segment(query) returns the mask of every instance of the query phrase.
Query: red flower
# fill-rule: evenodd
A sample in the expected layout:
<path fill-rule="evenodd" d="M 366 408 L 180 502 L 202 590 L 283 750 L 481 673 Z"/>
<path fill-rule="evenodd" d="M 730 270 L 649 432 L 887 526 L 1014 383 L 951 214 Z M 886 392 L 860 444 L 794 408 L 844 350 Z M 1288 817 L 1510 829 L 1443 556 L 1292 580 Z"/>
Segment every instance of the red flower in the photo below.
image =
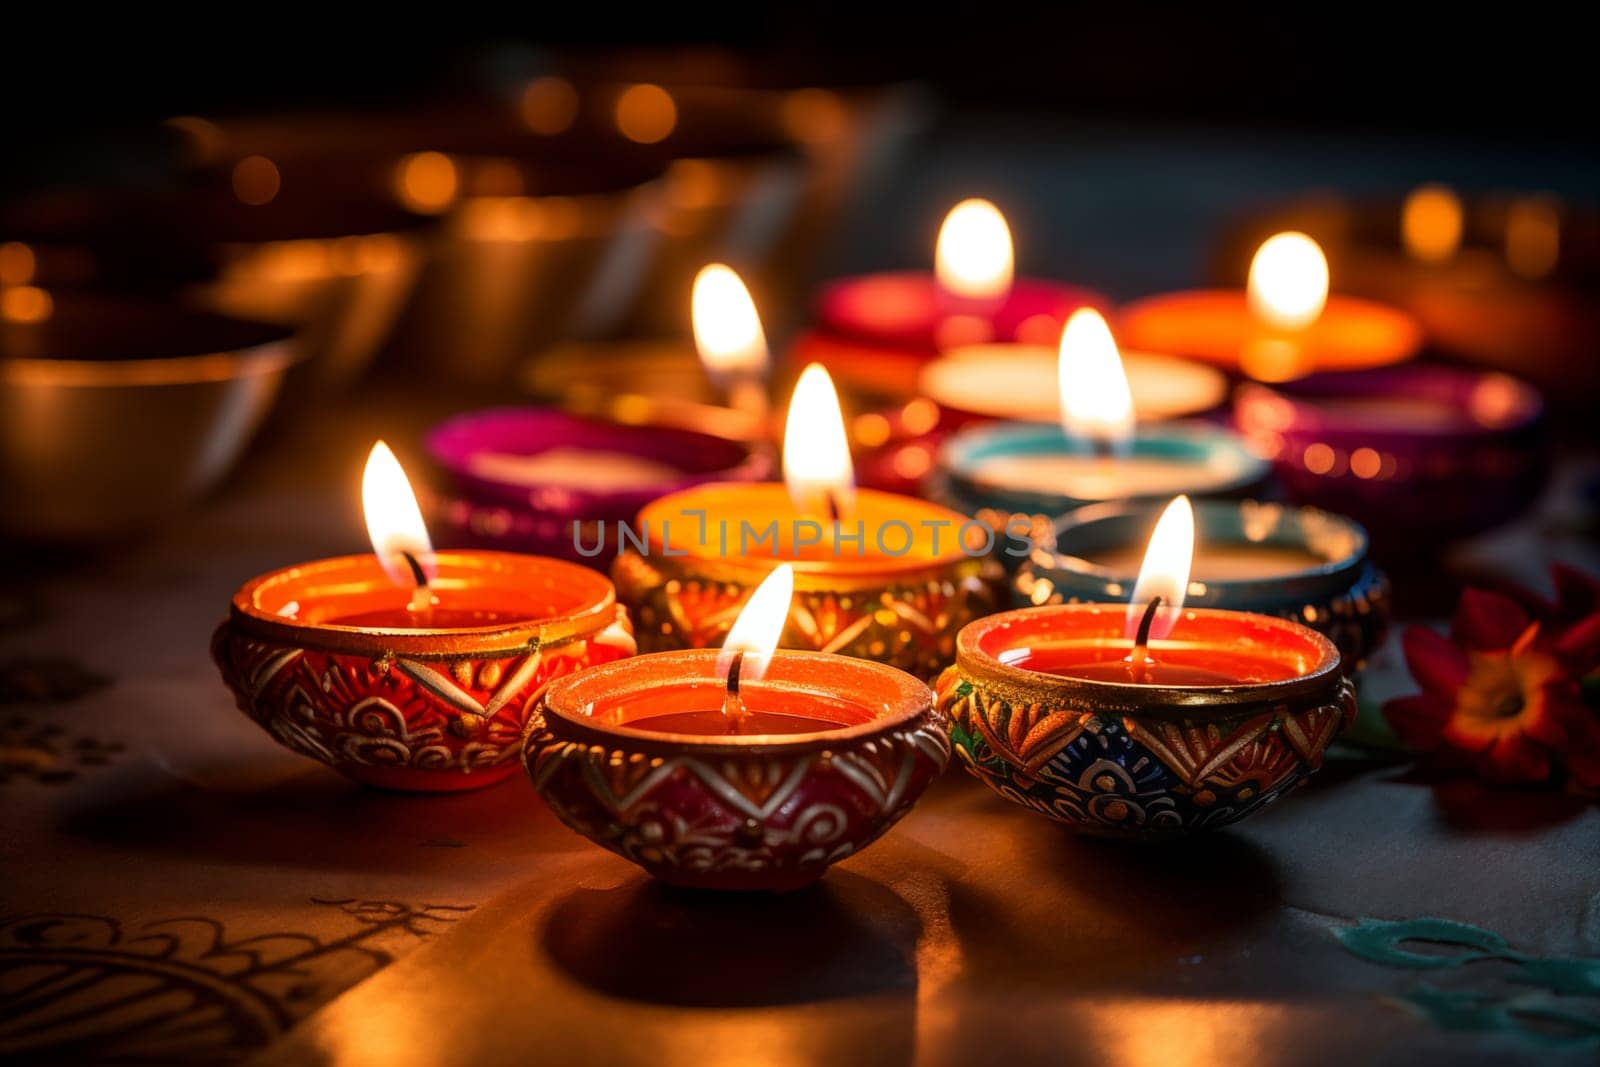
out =
<path fill-rule="evenodd" d="M 1422 692 L 1387 702 L 1382 711 L 1402 741 L 1445 762 L 1466 765 L 1490 780 L 1506 782 L 1543 782 L 1560 773 L 1571 785 L 1584 790 L 1600 789 L 1600 712 L 1585 702 L 1600 682 L 1600 583 L 1570 568 L 1555 569 L 1557 596 L 1554 602 L 1469 589 L 1461 597 L 1448 639 L 1426 628 L 1412 627 L 1402 636 L 1406 661 Z"/>

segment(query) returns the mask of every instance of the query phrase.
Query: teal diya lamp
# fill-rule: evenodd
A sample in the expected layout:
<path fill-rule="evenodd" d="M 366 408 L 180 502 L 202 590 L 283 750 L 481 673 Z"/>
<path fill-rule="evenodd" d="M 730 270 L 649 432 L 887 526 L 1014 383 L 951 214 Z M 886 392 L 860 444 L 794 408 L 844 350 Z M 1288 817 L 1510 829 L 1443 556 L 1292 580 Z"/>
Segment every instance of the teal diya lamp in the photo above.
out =
<path fill-rule="evenodd" d="M 969 623 L 958 635 L 956 661 L 937 679 L 937 703 L 948 724 L 954 754 L 970 772 L 1007 799 L 1088 835 L 1160 841 L 1237 822 L 1286 794 L 1319 768 L 1328 745 L 1355 719 L 1356 697 L 1335 643 L 1313 629 L 1277 616 L 1186 605 L 1195 520 L 1187 500 L 1179 497 L 1161 517 L 1131 596 L 1121 603 L 1049 604 L 997 614 Z"/>
<path fill-rule="evenodd" d="M 1390 613 L 1390 581 L 1369 557 L 1367 531 L 1351 519 L 1310 507 L 1293 507 L 1274 502 L 1216 500 L 1193 503 L 1196 528 L 1194 555 L 1185 602 L 1190 607 L 1255 612 L 1296 621 L 1327 636 L 1337 646 L 1347 671 L 1358 671 L 1383 640 Z M 1014 606 L 1118 602 L 1126 599 L 1135 584 L 1145 546 L 1161 513 L 1160 505 L 1146 501 L 1120 501 L 1088 506 L 1064 515 L 1055 523 L 1050 547 L 1036 547 L 1011 579 Z"/>
<path fill-rule="evenodd" d="M 1249 450 L 1241 438 L 1224 428 L 1203 421 L 1136 426 L 1131 392 L 1118 350 L 1104 319 L 1091 309 L 1074 313 L 1062 334 L 1059 351 L 1060 423 L 1004 422 L 967 428 L 944 441 L 931 488 L 941 502 L 991 525 L 1003 539 L 1000 550 L 1013 563 L 1027 553 L 1024 545 L 1047 541 L 1054 518 L 1084 505 L 1113 500 L 1166 501 L 1179 494 L 1203 497 L 1238 497 L 1259 493 L 1270 479 L 1270 465 Z"/>

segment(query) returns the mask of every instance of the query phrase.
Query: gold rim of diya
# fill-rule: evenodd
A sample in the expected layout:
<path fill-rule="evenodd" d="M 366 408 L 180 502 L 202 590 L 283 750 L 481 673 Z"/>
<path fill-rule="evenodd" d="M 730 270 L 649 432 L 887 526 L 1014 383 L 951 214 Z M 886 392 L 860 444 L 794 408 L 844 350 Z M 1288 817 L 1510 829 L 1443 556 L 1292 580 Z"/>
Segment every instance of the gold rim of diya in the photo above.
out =
<path fill-rule="evenodd" d="M 1252 631 L 1298 641 L 1313 665 L 1288 679 L 1209 686 L 1165 686 L 1075 678 L 1003 663 L 982 646 L 991 635 L 1024 620 L 1034 623 L 1060 618 L 1105 615 L 1111 621 L 1103 637 L 1114 642 L 1122 640 L 1127 607 L 1121 604 L 1070 604 L 1019 609 L 984 617 L 965 626 L 956 638 L 956 667 L 968 680 L 998 689 L 1013 705 L 1047 701 L 1105 712 L 1190 719 L 1196 709 L 1260 705 L 1317 695 L 1341 679 L 1341 655 L 1332 641 L 1316 631 L 1287 620 L 1254 613 L 1216 609 L 1184 609 L 1177 627 L 1228 627 L 1234 638 L 1226 647 L 1233 648 Z M 1161 648 L 1195 643 L 1182 640 L 1151 643 L 1153 656 Z M 1031 625 L 1025 636 L 1036 639 L 1047 636 Z"/>
<path fill-rule="evenodd" d="M 705 735 L 644 730 L 621 723 L 598 722 L 591 713 L 597 708 L 672 687 L 703 689 L 708 700 L 719 706 L 726 692 L 726 681 L 716 667 L 720 649 L 690 649 L 639 655 L 593 667 L 552 681 L 541 702 L 551 732 L 576 734 L 582 739 L 630 749 L 668 751 L 691 747 L 698 753 L 735 753 L 800 751 L 867 739 L 912 725 L 918 720 L 935 714 L 933 689 L 913 676 L 887 664 L 829 653 L 782 649 L 772 656 L 760 681 L 744 681 L 742 691 L 779 689 L 800 698 L 836 702 L 842 699 L 874 715 L 869 721 L 798 734 Z M 550 726 L 548 719 L 559 720 L 559 729 Z"/>
<path fill-rule="evenodd" d="M 283 608 L 312 589 L 327 597 L 384 589 L 393 585 L 374 555 L 362 554 L 328 558 L 267 572 L 245 583 L 232 597 L 230 619 L 239 631 L 253 636 L 322 651 L 380 656 L 390 654 L 422 659 L 514 654 L 537 647 L 546 648 L 599 633 L 617 619 L 615 588 L 603 574 L 569 562 L 517 553 L 477 550 L 437 552 L 434 557 L 438 575 L 432 588 L 443 592 L 457 586 L 492 585 L 511 595 L 522 589 L 545 596 L 557 596 L 577 606 L 547 615 L 470 628 L 397 628 L 343 625 L 335 622 L 301 621 L 282 614 Z"/>

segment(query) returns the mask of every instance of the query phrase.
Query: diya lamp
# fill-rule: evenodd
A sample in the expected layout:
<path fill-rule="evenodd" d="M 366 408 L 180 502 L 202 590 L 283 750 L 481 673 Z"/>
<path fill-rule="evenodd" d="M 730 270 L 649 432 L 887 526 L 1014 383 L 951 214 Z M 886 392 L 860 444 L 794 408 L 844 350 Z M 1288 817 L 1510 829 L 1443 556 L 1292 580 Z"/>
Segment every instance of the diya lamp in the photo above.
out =
<path fill-rule="evenodd" d="M 1209 500 L 1193 503 L 1196 539 L 1185 603 L 1192 608 L 1218 608 L 1274 615 L 1300 622 L 1333 640 L 1347 672 L 1357 672 L 1382 642 L 1390 611 L 1390 581 L 1370 558 L 1367 531 L 1349 518 L 1315 509 L 1270 502 Z M 1037 547 L 1020 567 L 1011 584 L 1016 606 L 1114 602 L 1126 597 L 1135 584 L 1144 548 L 1163 507 L 1153 501 L 1118 501 L 1083 507 L 1057 519 L 1050 547 Z"/>
<path fill-rule="evenodd" d="M 1328 744 L 1353 720 L 1357 704 L 1337 649 L 1324 635 L 1288 620 L 1266 615 L 1185 607 L 1194 522 L 1187 499 L 1180 498 L 1161 516 L 1129 604 L 1078 604 L 1027 608 L 986 617 L 965 627 L 958 638 L 956 662 L 938 679 L 938 708 L 948 717 L 953 747 L 969 771 L 1007 798 L 1087 834 L 1152 841 L 1233 823 L 1276 799 L 1319 767 Z"/>
<path fill-rule="evenodd" d="M 774 651 L 789 614 L 795 575 L 787 563 L 772 570 L 752 594 L 721 648 L 661 652 L 601 666 L 553 683 L 540 695 L 522 756 L 536 789 L 567 826 L 668 882 L 692 887 L 734 890 L 794 890 L 819 878 L 828 866 L 868 845 L 904 815 L 949 759 L 949 744 L 926 684 L 888 665 L 813 652 Z"/>
<path fill-rule="evenodd" d="M 602 557 L 605 530 L 632 519 L 650 500 L 706 482 L 755 482 L 771 476 L 776 464 L 766 448 L 718 434 L 668 425 L 630 425 L 542 407 L 507 407 L 467 413 L 444 421 L 427 432 L 423 442 L 435 470 L 431 498 L 433 519 L 452 546 L 494 548 L 546 555 L 604 568 L 610 560 Z"/>
<path fill-rule="evenodd" d="M 1354 516 L 1374 532 L 1384 552 L 1397 557 L 1436 553 L 1439 542 L 1475 534 L 1525 513 L 1543 489 L 1549 462 L 1544 400 L 1530 385 L 1500 373 L 1421 364 L 1316 376 L 1292 383 L 1242 386 L 1235 399 L 1235 422 L 1259 453 L 1272 459 L 1289 498 Z"/>
<path fill-rule="evenodd" d="M 787 644 L 877 660 L 928 678 L 948 661 L 959 626 L 994 609 L 999 569 L 986 554 L 992 543 L 990 532 L 957 513 L 919 499 L 855 487 L 850 453 L 833 384 L 822 367 L 808 367 L 797 385 L 788 411 L 783 460 L 785 484 L 706 484 L 663 497 L 643 508 L 632 528 L 619 530 L 619 543 L 629 544 L 612 566 L 620 600 L 631 610 L 644 651 L 720 645 L 750 590 L 783 562 L 793 564 L 797 593 L 790 611 Z"/>
<path fill-rule="evenodd" d="M 924 366 L 919 377 L 919 393 L 939 407 L 943 424 L 953 428 L 973 422 L 998 420 L 1056 423 L 1060 415 L 1058 381 L 1059 337 L 1046 344 L 994 343 L 958 346 Z M 1119 351 L 1136 418 L 1142 424 L 1210 413 L 1226 403 L 1230 382 L 1217 368 L 1188 359 L 1151 353 Z"/>
<path fill-rule="evenodd" d="M 635 647 L 609 581 L 591 570 L 558 560 L 491 551 L 433 551 L 415 498 L 393 453 L 380 441 L 371 452 L 363 479 L 363 502 L 374 553 L 302 563 L 255 577 L 234 594 L 229 617 L 213 636 L 212 653 L 240 708 L 282 744 L 369 786 L 411 790 L 463 790 L 489 785 L 513 773 L 533 698 L 555 677 L 632 654 Z"/>
<path fill-rule="evenodd" d="M 972 344 L 999 343 L 1052 344 L 1073 311 L 1086 306 L 1105 308 L 1108 303 L 1097 293 L 1053 281 L 1015 277 L 1013 244 L 1008 226 L 998 209 L 987 200 L 969 199 L 957 204 L 946 217 L 937 237 L 934 272 L 889 272 L 839 280 L 823 287 L 816 303 L 817 327 L 797 342 L 793 358 L 800 362 L 821 362 L 846 385 L 896 395 L 914 395 L 922 364 L 947 349 Z"/>
<path fill-rule="evenodd" d="M 1036 541 L 1047 537 L 1052 518 L 1088 503 L 1117 499 L 1168 498 L 1177 493 L 1213 496 L 1240 495 L 1262 486 L 1270 468 L 1229 431 L 1209 424 L 1180 422 L 1136 427 L 1132 393 L 1108 326 L 1098 312 L 1084 308 L 1073 315 L 1060 337 L 1057 380 L 1060 403 L 1058 423 L 1008 422 L 969 427 L 944 440 L 934 484 L 938 495 L 957 509 L 975 515 L 1004 534 L 1026 527 Z M 1027 553 L 1008 546 L 1005 553 L 1015 559 Z"/>
<path fill-rule="evenodd" d="M 532 366 L 524 383 L 536 394 L 552 396 L 570 411 L 634 425 L 663 426 L 694 430 L 755 444 L 767 444 L 772 438 L 771 412 L 767 396 L 770 361 L 764 328 L 748 288 L 736 272 L 722 264 L 708 264 L 697 273 L 689 302 L 694 345 L 675 340 L 649 340 L 612 344 L 576 343 L 553 348 Z"/>
<path fill-rule="evenodd" d="M 1328 263 L 1318 243 L 1301 232 L 1279 233 L 1263 243 L 1252 261 L 1246 291 L 1200 290 L 1155 296 L 1131 303 L 1118 314 L 1119 331 L 1130 346 L 1203 360 L 1258 381 L 1288 381 L 1314 372 L 1363 369 L 1402 362 L 1413 357 L 1423 342 L 1420 326 L 1408 313 L 1377 302 L 1341 295 L 1330 296 Z"/>

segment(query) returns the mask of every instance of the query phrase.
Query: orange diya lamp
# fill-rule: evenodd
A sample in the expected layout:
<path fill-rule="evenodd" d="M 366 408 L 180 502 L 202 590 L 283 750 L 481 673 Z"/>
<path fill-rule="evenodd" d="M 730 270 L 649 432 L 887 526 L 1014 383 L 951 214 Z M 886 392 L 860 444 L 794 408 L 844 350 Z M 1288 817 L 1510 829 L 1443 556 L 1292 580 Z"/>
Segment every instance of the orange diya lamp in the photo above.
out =
<path fill-rule="evenodd" d="M 464 790 L 491 784 L 513 773 L 531 702 L 555 676 L 633 654 L 633 641 L 609 580 L 585 567 L 546 558 L 493 551 L 433 551 L 412 490 L 392 452 L 380 441 L 371 451 L 363 478 L 363 505 L 374 552 L 300 564 L 255 577 L 233 596 L 229 618 L 216 630 L 211 651 L 240 708 L 282 744 L 369 786 L 411 790 Z"/>
<path fill-rule="evenodd" d="M 1006 797 L 1088 834 L 1155 840 L 1232 823 L 1276 799 L 1320 766 L 1326 746 L 1355 718 L 1355 690 L 1342 674 L 1338 650 L 1325 636 L 1291 621 L 1243 612 L 1183 609 L 1193 547 L 1194 518 L 1187 497 L 1178 497 L 1158 522 L 1129 605 L 1083 604 L 1030 608 L 989 616 L 961 630 L 955 663 L 938 680 L 939 706 L 949 721 L 953 746 L 969 771 Z"/>
<path fill-rule="evenodd" d="M 618 531 L 617 544 L 627 544 L 611 568 L 621 602 L 629 608 L 643 651 L 719 646 L 752 589 L 783 562 L 794 565 L 796 594 L 789 612 L 785 641 L 793 646 L 878 660 L 927 678 L 949 662 L 958 629 L 998 604 L 1000 571 L 993 559 L 994 531 L 954 511 L 907 496 L 855 488 L 851 458 L 835 391 L 826 371 L 814 364 L 801 375 L 789 408 L 784 439 L 784 484 L 707 484 L 669 495 L 645 507 L 632 527 Z"/>
<path fill-rule="evenodd" d="M 788 616 L 795 578 L 791 564 L 776 567 L 751 595 L 721 650 L 701 649 L 639 655 L 559 680 L 544 690 L 522 756 L 537 791 L 569 827 L 669 882 L 706 889 L 789 890 L 813 882 L 833 863 L 868 845 L 906 813 L 948 760 L 949 746 L 926 684 L 887 665 L 814 652 L 774 651 Z"/>
<path fill-rule="evenodd" d="M 1375 301 L 1330 294 L 1327 258 L 1314 240 L 1298 231 L 1274 235 L 1261 245 L 1251 264 L 1246 290 L 1197 290 L 1154 296 L 1128 304 L 1119 314 L 1119 332 L 1127 344 L 1138 349 L 1200 359 L 1261 381 L 1289 381 L 1316 372 L 1370 369 L 1412 359 L 1424 340 L 1419 323 L 1404 311 Z"/>

